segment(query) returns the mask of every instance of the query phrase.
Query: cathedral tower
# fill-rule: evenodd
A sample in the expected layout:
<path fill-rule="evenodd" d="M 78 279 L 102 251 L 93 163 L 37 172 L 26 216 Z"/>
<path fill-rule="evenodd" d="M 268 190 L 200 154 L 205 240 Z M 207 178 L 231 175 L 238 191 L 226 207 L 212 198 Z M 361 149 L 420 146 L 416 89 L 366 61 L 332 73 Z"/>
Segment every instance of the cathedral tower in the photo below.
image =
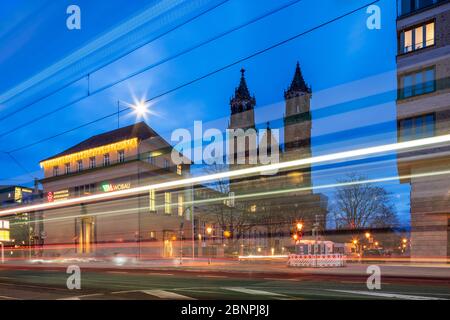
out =
<path fill-rule="evenodd" d="M 239 86 L 235 90 L 234 96 L 230 99 L 231 113 L 231 118 L 229 128 L 232 129 L 242 129 L 255 128 L 255 121 L 254 108 L 256 104 L 255 96 L 251 96 L 246 83 L 245 74 L 245 69 L 241 69 L 241 77 Z"/>
<path fill-rule="evenodd" d="M 293 79 L 289 88 L 284 92 L 285 104 L 284 131 L 284 142 L 285 146 L 284 150 L 287 152 L 296 151 L 300 151 L 302 157 L 309 157 L 311 154 L 311 124 L 310 101 L 312 94 L 311 88 L 307 86 L 301 72 L 299 63 L 297 62 L 295 73 Z"/>

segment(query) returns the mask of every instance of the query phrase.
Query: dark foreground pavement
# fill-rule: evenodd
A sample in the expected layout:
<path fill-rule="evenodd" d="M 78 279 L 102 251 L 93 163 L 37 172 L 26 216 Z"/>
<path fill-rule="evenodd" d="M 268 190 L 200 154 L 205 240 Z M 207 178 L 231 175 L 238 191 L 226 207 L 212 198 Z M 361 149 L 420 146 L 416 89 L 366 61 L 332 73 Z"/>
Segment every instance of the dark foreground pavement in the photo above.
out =
<path fill-rule="evenodd" d="M 257 300 L 273 299 L 284 300 L 313 299 L 450 299 L 450 279 L 443 277 L 446 271 L 435 272 L 431 267 L 409 266 L 399 266 L 409 271 L 402 275 L 401 269 L 389 272 L 381 278 L 381 290 L 368 290 L 366 282 L 368 276 L 364 272 L 368 266 L 351 266 L 342 269 L 300 270 L 295 270 L 273 265 L 259 265 L 259 269 L 243 263 L 240 270 L 219 265 L 206 267 L 193 266 L 149 267 L 130 268 L 125 265 L 119 268 L 91 267 L 81 267 L 81 290 L 69 290 L 66 285 L 68 276 L 65 265 L 27 265 L 21 266 L 5 265 L 0 268 L 0 298 L 9 300 L 24 299 L 120 300 L 127 299 L 139 300 L 143 299 L 186 300 L 218 299 Z M 433 278 L 431 274 L 436 274 L 440 276 Z M 389 266 L 394 269 L 399 267 Z"/>

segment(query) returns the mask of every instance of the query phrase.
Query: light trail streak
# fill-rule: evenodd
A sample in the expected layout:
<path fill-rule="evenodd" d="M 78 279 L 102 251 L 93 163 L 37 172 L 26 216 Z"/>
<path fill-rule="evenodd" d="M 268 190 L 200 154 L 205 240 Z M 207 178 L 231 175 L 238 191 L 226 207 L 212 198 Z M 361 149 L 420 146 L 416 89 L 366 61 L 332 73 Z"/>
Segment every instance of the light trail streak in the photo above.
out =
<path fill-rule="evenodd" d="M 278 163 L 253 167 L 188 178 L 147 185 L 124 190 L 115 191 L 102 194 L 97 194 L 54 202 L 26 206 L 3 210 L 0 211 L 0 216 L 55 208 L 91 202 L 109 200 L 139 194 L 153 190 L 164 190 L 174 188 L 194 185 L 200 183 L 229 178 L 235 178 L 253 174 L 257 174 L 285 169 L 300 167 L 313 164 L 326 163 L 333 161 L 341 161 L 353 159 L 364 156 L 369 156 L 394 151 L 398 151 L 433 145 L 448 142 L 450 142 L 450 134 L 427 138 L 372 147 L 364 148 L 324 155 Z M 368 180 L 376 182 L 383 181 L 390 178 L 383 178 Z"/>
<path fill-rule="evenodd" d="M 339 187 L 357 185 L 369 183 L 374 183 L 394 181 L 404 178 L 416 178 L 429 177 L 450 174 L 450 170 L 443 171 L 439 171 L 416 174 L 397 176 L 393 176 L 381 178 L 355 181 L 345 182 L 333 184 L 329 184 L 313 187 L 304 187 L 266 192 L 252 193 L 250 194 L 236 195 L 234 199 L 242 199 L 260 197 L 277 195 L 296 192 L 322 189 Z M 112 211 L 94 212 L 90 213 L 90 216 L 108 216 L 110 217 L 123 215 L 134 214 L 139 210 L 148 210 L 151 208 L 147 206 L 145 207 L 130 208 Z M 27 224 L 31 222 L 54 221 L 58 221 L 69 220 L 85 216 L 84 214 L 77 214 L 75 215 L 64 216 L 58 217 L 41 219 L 37 219 L 25 222 L 17 222 L 11 223 L 11 226 L 16 225 Z M 185 205 L 198 205 L 212 203 L 222 202 L 230 199 L 226 196 L 222 197 L 219 197 L 185 202 Z M 158 205 L 155 207 L 161 209 L 165 207 L 163 203 L 162 205 Z M 171 207 L 176 207 L 176 204 L 172 204 Z"/>

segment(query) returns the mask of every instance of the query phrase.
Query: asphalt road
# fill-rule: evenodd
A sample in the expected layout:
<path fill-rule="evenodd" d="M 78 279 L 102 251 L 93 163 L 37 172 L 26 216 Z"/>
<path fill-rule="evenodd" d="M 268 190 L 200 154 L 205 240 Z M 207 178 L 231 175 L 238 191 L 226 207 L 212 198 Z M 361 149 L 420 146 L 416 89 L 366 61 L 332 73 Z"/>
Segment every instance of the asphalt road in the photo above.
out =
<path fill-rule="evenodd" d="M 187 300 L 221 299 L 254 300 L 279 299 L 284 300 L 313 299 L 450 299 L 450 286 L 448 282 L 398 279 L 393 278 L 382 281 L 381 290 L 368 290 L 364 278 L 347 277 L 343 276 L 305 275 L 271 278 L 266 275 L 250 274 L 240 275 L 198 272 L 184 272 L 172 271 L 168 272 L 142 271 L 137 272 L 120 270 L 114 271 L 108 271 L 90 270 L 81 272 L 81 290 L 69 290 L 66 285 L 68 276 L 63 269 L 0 269 L 0 299 L 9 300 L 23 299 L 27 300 L 31 299 L 112 300 L 121 300 L 125 299 L 142 300 L 176 299 Z"/>

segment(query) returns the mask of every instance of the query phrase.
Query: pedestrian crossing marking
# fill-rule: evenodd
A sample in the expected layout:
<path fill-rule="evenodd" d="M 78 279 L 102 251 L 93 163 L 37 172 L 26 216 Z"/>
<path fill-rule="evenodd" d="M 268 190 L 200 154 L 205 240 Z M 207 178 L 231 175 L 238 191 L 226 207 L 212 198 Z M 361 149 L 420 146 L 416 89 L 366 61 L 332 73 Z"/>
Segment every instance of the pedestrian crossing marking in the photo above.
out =
<path fill-rule="evenodd" d="M 175 293 L 163 290 L 144 290 L 140 291 L 143 292 L 149 295 L 155 296 L 162 299 L 179 300 L 195 300 L 194 298 Z"/>
<path fill-rule="evenodd" d="M 241 287 L 226 287 L 222 289 L 233 291 L 249 294 L 254 295 L 276 296 L 286 296 L 284 295 L 267 291 L 252 289 L 245 288 Z"/>
<path fill-rule="evenodd" d="M 364 295 L 381 297 L 390 298 L 402 299 L 413 300 L 446 300 L 448 299 L 434 297 L 418 296 L 412 295 L 408 295 L 393 293 L 371 292 L 367 291 L 345 290 L 328 290 L 330 291 L 360 295 Z"/>

